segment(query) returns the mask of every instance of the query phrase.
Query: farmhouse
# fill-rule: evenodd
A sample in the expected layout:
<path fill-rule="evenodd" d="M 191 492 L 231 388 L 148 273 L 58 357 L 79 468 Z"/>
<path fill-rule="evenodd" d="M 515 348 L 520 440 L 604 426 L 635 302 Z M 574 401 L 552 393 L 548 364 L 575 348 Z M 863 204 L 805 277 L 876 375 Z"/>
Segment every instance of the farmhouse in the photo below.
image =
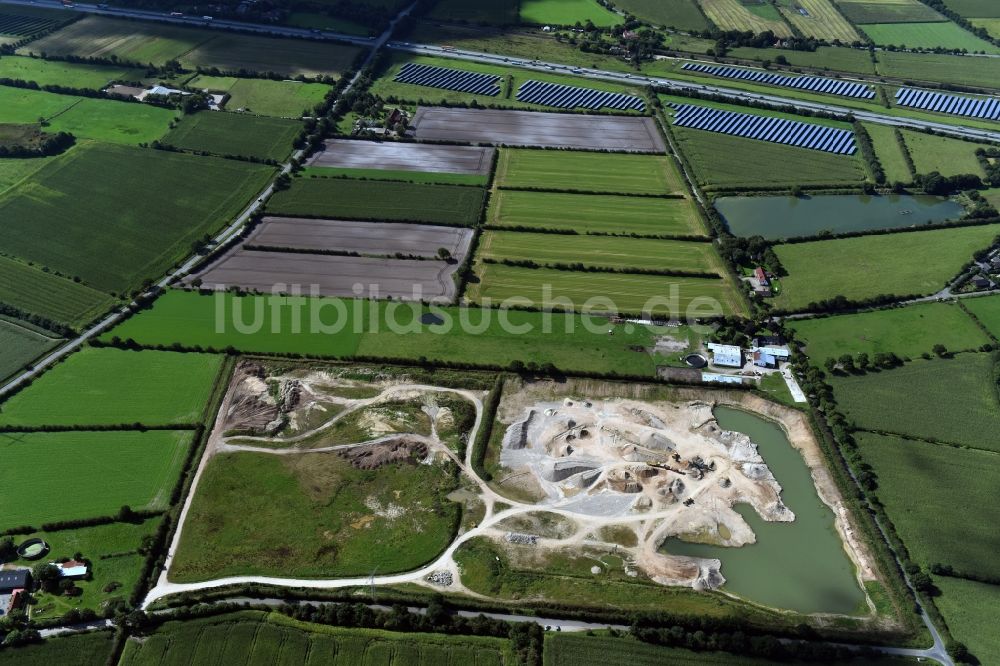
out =
<path fill-rule="evenodd" d="M 18 607 L 22 599 L 25 590 L 30 589 L 31 581 L 31 574 L 29 569 L 13 569 L 11 570 L 0 571 L 0 616 L 7 615 Z"/>
<path fill-rule="evenodd" d="M 761 350 L 755 350 L 753 353 L 754 366 L 772 369 L 777 368 L 777 359 L 771 354 Z"/>
<path fill-rule="evenodd" d="M 70 559 L 69 561 L 57 563 L 50 563 L 60 570 L 60 578 L 79 578 L 87 575 L 89 568 L 87 563 Z"/>
<path fill-rule="evenodd" d="M 741 368 L 743 365 L 743 355 L 741 347 L 730 345 L 713 344 L 706 345 L 713 354 L 712 363 L 717 366 Z"/>

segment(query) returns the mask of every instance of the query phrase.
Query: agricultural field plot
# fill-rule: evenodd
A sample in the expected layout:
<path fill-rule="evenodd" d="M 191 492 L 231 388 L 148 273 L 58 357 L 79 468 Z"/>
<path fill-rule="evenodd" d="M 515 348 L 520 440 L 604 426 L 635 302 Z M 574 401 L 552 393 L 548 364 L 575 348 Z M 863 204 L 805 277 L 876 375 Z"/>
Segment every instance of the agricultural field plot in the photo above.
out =
<path fill-rule="evenodd" d="M 721 274 L 723 266 L 711 243 L 688 242 L 679 241 L 570 235 L 544 235 L 516 232 L 489 231 L 481 238 L 477 256 L 501 262 L 505 260 L 531 261 L 541 265 L 582 266 L 608 268 L 628 271 L 637 269 Z"/>
<path fill-rule="evenodd" d="M 192 444 L 192 431 L 153 431 L 1 433 L 0 447 L 5 463 L 0 470 L 0 500 L 4 505 L 3 528 L 116 514 L 124 504 L 136 510 L 159 510 L 167 508 L 169 498 Z"/>
<path fill-rule="evenodd" d="M 812 303 L 843 296 L 850 300 L 862 300 L 881 295 L 919 295 L 932 293 L 944 287 L 972 257 L 976 251 L 988 247 L 1000 230 L 1000 225 L 982 226 L 889 234 L 781 245 L 774 248 L 788 275 L 782 278 L 782 293 L 773 301 L 776 307 L 789 310 L 806 308 Z M 850 272 L 837 269 L 848 264 L 854 267 Z"/>
<path fill-rule="evenodd" d="M 0 158 L 0 196 L 2 194 L 22 180 L 30 176 L 54 159 L 53 157 L 43 158 L 24 159 L 18 158 Z"/>
<path fill-rule="evenodd" d="M 56 562 L 61 558 L 73 558 L 78 552 L 91 561 L 91 580 L 77 580 L 76 586 L 80 591 L 79 596 L 68 596 L 38 591 L 33 595 L 38 602 L 32 606 L 31 616 L 37 620 L 61 618 L 70 609 L 89 609 L 101 614 L 110 602 L 127 602 L 132 591 L 138 583 L 144 567 L 145 555 L 138 552 L 144 538 L 154 535 L 160 522 L 160 518 L 152 518 L 136 523 L 123 522 L 51 532 L 39 532 L 15 537 L 15 544 L 33 538 L 43 538 L 51 548 L 48 557 Z M 17 564 L 31 564 L 25 560 Z"/>
<path fill-rule="evenodd" d="M 673 127 L 672 131 L 677 139 L 681 150 L 691 165 L 700 184 L 710 191 L 733 189 L 786 187 L 857 186 L 865 179 L 865 172 L 859 156 L 844 156 L 693 129 Z M 733 155 L 741 155 L 740 159 L 733 159 Z M 747 168 L 757 164 L 762 168 Z"/>
<path fill-rule="evenodd" d="M 332 167 L 348 169 L 358 169 L 454 173 L 487 176 L 490 172 L 494 149 L 484 147 L 402 143 L 391 143 L 334 139 L 325 141 L 325 148 L 314 155 L 307 164 L 311 167 Z"/>
<path fill-rule="evenodd" d="M 0 7 L 0 37 L 10 37 L 21 38 L 30 37 L 44 31 L 53 29 L 73 18 L 72 14 L 67 15 L 64 11 L 21 6 Z"/>
<path fill-rule="evenodd" d="M 977 28 L 981 28 L 986 30 L 988 35 L 995 39 L 1000 38 L 1000 18 L 974 18 L 969 21 Z"/>
<path fill-rule="evenodd" d="M 322 102 L 332 88 L 328 84 L 294 81 L 279 81 L 267 79 L 252 79 L 218 76 L 198 75 L 186 83 L 190 87 L 230 95 L 224 107 L 229 111 L 243 111 L 254 114 L 286 118 L 298 118 L 309 113 Z"/>
<path fill-rule="evenodd" d="M 894 23 L 947 21 L 945 17 L 928 6 L 917 0 L 835 0 L 842 13 L 855 24 L 876 23 Z"/>
<path fill-rule="evenodd" d="M 293 144 L 303 127 L 302 122 L 276 118 L 221 112 L 203 111 L 196 114 L 185 116 L 176 127 L 163 137 L 162 143 L 185 150 L 202 151 L 221 156 L 238 156 L 282 161 L 289 156 L 293 148 Z"/>
<path fill-rule="evenodd" d="M 224 71 L 236 71 L 242 69 L 264 73 L 273 72 L 290 77 L 301 75 L 309 77 L 329 76 L 335 77 L 352 68 L 356 59 L 361 52 L 361 48 L 330 42 L 243 35 L 228 33 L 214 33 L 213 37 L 178 57 L 183 66 L 193 69 L 199 67 L 216 67 Z"/>
<path fill-rule="evenodd" d="M 487 218 L 488 224 L 504 227 L 515 227 L 529 229 L 550 229 L 580 233 L 627 234 L 631 233 L 650 236 L 704 236 L 705 232 L 696 210 L 690 201 L 678 199 L 503 190 L 498 190 L 491 198 Z"/>
<path fill-rule="evenodd" d="M 956 139 L 907 130 L 902 130 L 905 142 L 918 174 L 926 174 L 936 171 L 945 176 L 952 176 L 962 174 L 973 174 L 985 179 L 986 175 L 975 153 L 981 145 Z"/>
<path fill-rule="evenodd" d="M 839 41 L 845 44 L 850 44 L 862 38 L 854 28 L 833 5 L 831 0 L 786 0 L 776 5 L 782 16 L 803 35 L 832 42 Z"/>
<path fill-rule="evenodd" d="M 519 23 L 519 0 L 482 0 L 478 2 L 471 3 L 466 0 L 438 0 L 429 14 L 429 19 L 496 25 L 512 25 Z"/>
<path fill-rule="evenodd" d="M 127 293 L 139 287 L 145 279 L 156 277 L 190 252 L 193 243 L 227 223 L 263 188 L 273 169 L 265 166 L 230 160 L 101 144 L 90 144 L 78 147 L 48 164 L 31 179 L 0 196 L 0 219 L 4 219 L 5 251 L 67 275 L 81 278 L 87 285 L 111 293 Z M 66 205 L 72 205 L 73 216 L 65 215 Z"/>
<path fill-rule="evenodd" d="M 411 183 L 445 185 L 459 185 L 485 187 L 488 183 L 489 177 L 476 174 L 460 174 L 445 172 L 429 172 L 398 170 L 370 169 L 360 169 L 336 167 L 320 167 L 305 167 L 301 173 L 302 177 L 315 178 L 336 178 L 360 180 L 391 181 L 401 181 Z"/>
<path fill-rule="evenodd" d="M 881 51 L 878 55 L 877 72 L 883 76 L 918 81 L 927 81 L 958 84 L 981 88 L 1000 88 L 1000 59 L 988 58 L 978 58 L 971 62 L 967 56 Z"/>
<path fill-rule="evenodd" d="M 16 124 L 37 123 L 40 118 L 51 118 L 63 112 L 73 104 L 81 100 L 82 98 L 39 91 L 9 87 L 0 87 L 0 122 L 7 124 Z"/>
<path fill-rule="evenodd" d="M 995 454 L 860 432 L 856 437 L 862 456 L 872 467 L 878 478 L 877 495 L 913 560 L 927 568 L 934 563 L 951 564 L 957 571 L 995 577 L 1000 575 L 1000 567 L 994 555 L 1000 542 L 997 532 L 992 526 L 1000 513 L 990 491 L 1000 479 L 1000 462 Z M 976 520 L 970 520 L 973 506 Z"/>
<path fill-rule="evenodd" d="M 783 50 L 779 53 L 784 56 L 791 66 L 812 68 L 818 70 L 828 70 L 869 74 L 875 73 L 874 65 L 867 51 L 843 47 L 830 47 L 820 46 L 815 52 Z M 730 53 L 732 57 L 761 62 L 765 60 L 772 60 L 775 56 L 775 50 L 749 47 L 734 48 Z"/>
<path fill-rule="evenodd" d="M 598 27 L 610 27 L 623 22 L 623 18 L 608 10 L 593 0 L 520 0 L 520 22 L 539 25 L 571 26 L 577 23 L 585 24 L 589 21 Z"/>
<path fill-rule="evenodd" d="M 612 150 L 634 152 L 661 153 L 666 150 L 653 118 L 597 115 L 583 115 L 505 110 L 475 110 L 434 107 L 420 107 L 411 124 L 417 139 L 429 141 L 453 141 L 502 145 L 574 148 L 582 150 Z"/>
<path fill-rule="evenodd" d="M 762 1 L 749 3 L 745 5 L 738 0 L 699 0 L 702 8 L 707 17 L 721 30 L 751 31 L 758 34 L 769 31 L 778 37 L 792 37 L 792 30 L 772 6 Z"/>
<path fill-rule="evenodd" d="M 120 666 L 156 666 L 167 662 L 178 664 L 270 664 L 274 666 L 358 666 L 362 664 L 433 664 L 437 666 L 513 666 L 516 662 L 509 641 L 496 638 L 405 633 L 363 629 L 349 629 L 299 622 L 278 613 L 267 614 L 253 610 L 219 616 L 164 624 L 145 637 L 128 639 L 122 655 Z"/>
<path fill-rule="evenodd" d="M 451 185 L 432 185 L 385 181 L 361 181 L 357 180 L 296 178 L 288 189 L 278 192 L 270 201 L 268 207 L 270 213 L 280 215 L 359 220 L 373 220 L 415 222 L 461 226 L 470 226 L 478 222 L 485 197 L 485 188 Z M 372 202 L 378 202 L 378 208 L 372 206 Z"/>
<path fill-rule="evenodd" d="M 0 318 L 0 380 L 9 377 L 29 363 L 54 347 L 60 342 L 59 338 L 53 336 L 45 335 L 38 331 L 16 322 Z"/>
<path fill-rule="evenodd" d="M 615 3 L 618 8 L 632 14 L 641 19 L 666 27 L 673 27 L 681 30 L 700 31 L 711 27 L 704 15 L 698 7 L 696 0 L 677 0 L 673 2 L 662 2 L 658 0 L 620 0 Z"/>
<path fill-rule="evenodd" d="M 145 76 L 145 70 L 125 67 L 111 67 L 107 66 L 44 60 L 37 58 L 17 56 L 4 56 L 0 61 L 0 78 L 6 78 L 27 81 L 33 81 L 41 86 L 55 85 L 96 90 L 102 89 L 112 80 L 138 80 Z"/>
<path fill-rule="evenodd" d="M 495 178 L 496 184 L 500 187 L 635 194 L 684 194 L 686 189 L 674 164 L 667 157 L 608 153 L 598 153 L 508 149 L 501 151 Z"/>
<path fill-rule="evenodd" d="M 1000 606 L 1000 586 L 976 582 L 957 578 L 935 577 L 933 582 L 943 593 L 933 601 L 944 617 L 951 635 L 957 640 L 965 644 L 980 663 L 985 664 L 1000 661 L 1000 647 L 992 630 L 993 621 Z"/>
<path fill-rule="evenodd" d="M 896 182 L 909 183 L 912 178 L 901 147 L 896 138 L 894 128 L 888 126 L 867 122 L 864 126 L 870 137 L 877 156 L 886 176 L 887 182 L 892 183 Z"/>
<path fill-rule="evenodd" d="M 902 358 L 914 358 L 931 351 L 936 344 L 943 344 L 951 351 L 975 350 L 991 341 L 976 324 L 957 304 L 937 303 L 924 303 L 899 308 L 821 318 L 788 321 L 788 325 L 806 345 L 805 351 L 815 365 L 823 364 L 827 358 L 837 359 L 844 354 L 855 356 L 865 352 L 872 359 L 876 353 L 893 353 Z"/>
<path fill-rule="evenodd" d="M 111 348 L 85 348 L 49 370 L 28 387 L 0 404 L 0 425 L 16 427 L 57 426 L 92 426 L 139 423 L 146 425 L 174 425 L 199 423 L 223 361 L 218 355 L 188 354 L 154 351 L 127 351 Z"/>
<path fill-rule="evenodd" d="M 964 300 L 963 304 L 990 332 L 994 336 L 1000 338 L 1000 296 L 988 296 L 990 297 L 977 298 Z"/>
<path fill-rule="evenodd" d="M 468 254 L 474 231 L 466 228 L 380 222 L 361 222 L 299 218 L 265 217 L 260 226 L 247 238 L 246 245 L 289 249 L 334 250 L 372 256 L 418 256 L 437 259 L 441 248 L 445 249 L 450 257 L 460 264 Z"/>
<path fill-rule="evenodd" d="M 992 18 L 1000 18 L 1000 6 L 991 0 L 946 0 L 945 3 L 948 8 L 967 18 L 979 17 Z"/>
<path fill-rule="evenodd" d="M 108 662 L 115 648 L 114 631 L 99 631 L 87 633 L 51 638 L 43 642 L 0 650 L 0 664 L 9 664 L 13 666 L 47 666 L 58 663 L 62 666 L 91 666 Z"/>
<path fill-rule="evenodd" d="M 50 132 L 67 131 L 79 138 L 132 146 L 157 140 L 167 132 L 170 122 L 176 118 L 180 112 L 148 105 L 107 100 L 72 97 L 68 97 L 72 102 L 68 108 L 47 120 L 46 130 Z"/>
<path fill-rule="evenodd" d="M 924 49 L 944 48 L 949 49 L 963 49 L 971 52 L 1000 53 L 1000 49 L 989 42 L 980 38 L 949 21 L 950 22 L 864 24 L 859 27 L 878 45 L 886 45 L 905 46 L 909 49 L 917 48 Z"/>
<path fill-rule="evenodd" d="M 36 315 L 63 325 L 76 328 L 88 323 L 110 307 L 115 300 L 111 295 L 27 264 L 0 256 L 0 302 L 10 305 L 30 315 Z"/>
<path fill-rule="evenodd" d="M 223 291 L 234 286 L 259 293 L 285 292 L 324 296 L 383 298 L 421 301 L 452 302 L 458 293 L 453 277 L 461 265 L 437 260 L 399 259 L 388 257 L 365 257 L 294 253 L 274 251 L 259 251 L 236 248 L 196 275 L 200 287 Z"/>
<path fill-rule="evenodd" d="M 304 11 L 292 11 L 284 21 L 286 25 L 306 28 L 327 30 L 364 37 L 377 36 L 377 30 L 364 24 L 345 18 L 326 14 Z"/>
<path fill-rule="evenodd" d="M 864 375 L 836 376 L 830 378 L 839 408 L 851 423 L 862 429 L 942 441 L 948 443 L 1000 452 L 1000 443 L 990 435 L 1000 424 L 1000 407 L 994 375 L 996 360 L 991 353 L 958 354 L 952 359 L 915 360 L 899 368 Z"/>
<path fill-rule="evenodd" d="M 371 470 L 357 468 L 336 452 L 300 453 L 289 455 L 236 452 L 215 454 L 200 478 L 168 576 L 172 582 L 192 582 L 236 575 L 268 575 L 323 578 L 368 575 L 374 566 L 386 573 L 412 570 L 434 559 L 451 541 L 459 507 L 445 498 L 458 483 L 441 464 L 416 464 L 416 460 L 393 462 Z"/>
<path fill-rule="evenodd" d="M 504 303 L 529 305 L 535 307 L 557 307 L 569 310 L 635 314 L 650 315 L 654 318 L 678 318 L 741 313 L 744 308 L 734 289 L 724 279 L 685 278 L 651 275 L 572 272 L 542 268 L 536 269 L 487 264 L 477 267 L 478 282 L 469 284 L 468 298 L 477 303 L 494 305 Z"/>

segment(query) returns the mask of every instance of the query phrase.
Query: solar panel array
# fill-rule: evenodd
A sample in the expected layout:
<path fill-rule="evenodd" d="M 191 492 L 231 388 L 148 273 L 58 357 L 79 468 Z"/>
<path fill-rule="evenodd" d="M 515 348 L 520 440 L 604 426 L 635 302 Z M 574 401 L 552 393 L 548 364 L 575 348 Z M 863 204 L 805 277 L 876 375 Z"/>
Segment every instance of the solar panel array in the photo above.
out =
<path fill-rule="evenodd" d="M 853 155 L 856 151 L 855 137 L 853 131 L 771 117 L 727 111 L 708 107 L 681 104 L 674 105 L 675 111 L 673 123 L 678 126 L 698 129 L 844 155 Z"/>
<path fill-rule="evenodd" d="M 495 75 L 478 73 L 413 63 L 406 63 L 395 77 L 393 81 L 489 96 L 496 96 L 501 92 L 497 83 L 501 77 Z"/>
<path fill-rule="evenodd" d="M 686 63 L 681 69 L 727 78 L 745 80 L 786 87 L 856 98 L 873 99 L 876 95 L 872 88 L 864 84 L 823 77 L 804 76 L 798 77 L 790 77 L 763 71 L 721 66 L 715 66 L 692 63 Z"/>
<path fill-rule="evenodd" d="M 1000 120 L 1000 99 L 994 98 L 972 98 L 923 90 L 900 88 L 896 94 L 896 101 L 898 105 L 956 115 L 993 120 Z"/>
<path fill-rule="evenodd" d="M 637 96 L 530 80 L 522 84 L 518 90 L 517 97 L 519 101 L 561 108 L 584 108 L 594 110 L 607 107 L 618 110 L 628 110 L 645 111 L 645 102 Z"/>

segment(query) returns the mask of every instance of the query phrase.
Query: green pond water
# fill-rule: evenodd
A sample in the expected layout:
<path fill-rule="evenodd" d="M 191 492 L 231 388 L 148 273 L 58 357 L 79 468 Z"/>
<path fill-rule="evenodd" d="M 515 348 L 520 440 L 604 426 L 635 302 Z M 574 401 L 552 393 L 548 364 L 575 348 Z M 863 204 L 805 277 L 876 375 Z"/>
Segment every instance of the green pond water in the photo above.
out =
<path fill-rule="evenodd" d="M 957 220 L 964 214 L 962 205 L 948 199 L 926 195 L 892 195 L 826 195 L 810 196 L 724 197 L 716 200 L 715 207 L 723 217 L 734 235 L 745 237 L 759 235 L 770 240 L 815 235 L 823 231 L 838 233 L 900 228 Z"/>
<path fill-rule="evenodd" d="M 746 433 L 758 447 L 759 452 L 781 486 L 783 502 L 797 515 L 793 522 L 765 522 L 748 504 L 734 507 L 756 533 L 757 543 L 737 548 L 688 543 L 675 538 L 668 539 L 660 549 L 671 554 L 720 559 L 721 573 L 726 578 L 725 591 L 764 605 L 806 613 L 856 613 L 865 611 L 864 595 L 855 577 L 855 568 L 844 550 L 841 539 L 835 529 L 833 512 L 819 499 L 807 467 L 800 453 L 792 447 L 781 427 L 775 423 L 741 410 L 719 407 L 714 412 L 722 429 Z"/>

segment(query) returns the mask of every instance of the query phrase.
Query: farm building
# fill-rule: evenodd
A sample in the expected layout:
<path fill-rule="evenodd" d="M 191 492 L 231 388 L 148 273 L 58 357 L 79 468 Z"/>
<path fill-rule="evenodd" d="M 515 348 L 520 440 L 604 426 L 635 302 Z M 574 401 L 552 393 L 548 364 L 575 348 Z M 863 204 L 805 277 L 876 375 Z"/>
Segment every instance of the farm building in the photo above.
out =
<path fill-rule="evenodd" d="M 790 358 L 790 351 L 787 349 L 782 347 L 764 346 L 752 348 L 754 353 L 760 352 L 773 357 L 778 360 L 786 360 Z"/>
<path fill-rule="evenodd" d="M 770 285 L 769 279 L 766 272 L 764 268 L 760 267 L 756 267 L 754 271 L 754 276 L 761 287 L 769 287 Z"/>
<path fill-rule="evenodd" d="M 739 368 L 743 366 L 743 356 L 742 349 L 737 346 L 730 345 L 708 344 L 709 350 L 713 352 L 713 357 L 712 361 L 714 365 L 718 366 Z"/>
<path fill-rule="evenodd" d="M 59 569 L 61 578 L 78 578 L 86 576 L 89 570 L 88 565 L 84 562 L 73 560 L 59 563 L 52 563 L 52 565 Z"/>
<path fill-rule="evenodd" d="M 0 595 L 7 595 L 11 594 L 16 590 L 25 589 L 29 587 L 31 583 L 31 573 L 29 569 L 12 569 L 8 570 L 0 571 Z"/>
<path fill-rule="evenodd" d="M 773 369 L 777 368 L 777 360 L 773 355 L 761 350 L 757 350 L 753 352 L 753 356 L 754 366 Z"/>
<path fill-rule="evenodd" d="M 702 381 L 708 383 L 735 384 L 743 384 L 743 377 L 732 375 L 726 375 L 711 373 L 702 373 Z"/>

